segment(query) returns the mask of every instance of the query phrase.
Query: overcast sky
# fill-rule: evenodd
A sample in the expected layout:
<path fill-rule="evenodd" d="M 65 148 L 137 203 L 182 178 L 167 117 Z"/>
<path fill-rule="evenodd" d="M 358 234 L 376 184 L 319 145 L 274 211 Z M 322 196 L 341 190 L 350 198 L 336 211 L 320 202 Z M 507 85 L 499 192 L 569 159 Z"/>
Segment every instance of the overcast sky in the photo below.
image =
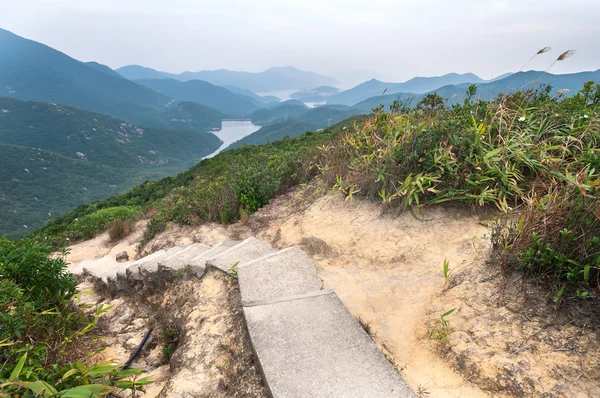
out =
<path fill-rule="evenodd" d="M 554 74 L 600 69 L 600 0 L 507 0 L 503 1 L 439 0 L 78 0 L 0 0 L 0 27 L 55 48 L 83 61 L 94 60 L 114 68 L 130 64 L 138 64 L 173 73 L 221 68 L 237 70 L 260 71 L 272 66 L 289 65 L 346 79 L 357 71 L 363 71 L 357 78 L 377 77 L 390 81 L 403 81 L 415 76 L 429 76 L 455 72 L 473 72 L 486 79 L 510 71 L 517 71 L 540 47 L 551 46 L 553 51 L 537 58 L 525 69 L 545 69 L 563 51 L 574 48 L 578 54 L 552 67 Z"/>

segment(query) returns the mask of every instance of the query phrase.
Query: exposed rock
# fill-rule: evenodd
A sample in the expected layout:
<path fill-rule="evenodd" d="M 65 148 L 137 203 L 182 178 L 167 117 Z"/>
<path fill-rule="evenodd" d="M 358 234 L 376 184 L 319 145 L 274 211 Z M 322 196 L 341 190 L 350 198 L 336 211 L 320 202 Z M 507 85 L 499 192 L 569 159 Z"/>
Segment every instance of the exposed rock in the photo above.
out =
<path fill-rule="evenodd" d="M 330 255 L 332 252 L 332 248 L 326 242 L 321 239 L 311 236 L 309 237 L 305 237 L 301 239 L 300 244 L 304 250 L 310 255 L 319 255 L 324 257 Z"/>
<path fill-rule="evenodd" d="M 129 256 L 127 252 L 125 251 L 123 251 L 116 255 L 116 260 L 119 262 L 124 262 L 129 261 Z"/>

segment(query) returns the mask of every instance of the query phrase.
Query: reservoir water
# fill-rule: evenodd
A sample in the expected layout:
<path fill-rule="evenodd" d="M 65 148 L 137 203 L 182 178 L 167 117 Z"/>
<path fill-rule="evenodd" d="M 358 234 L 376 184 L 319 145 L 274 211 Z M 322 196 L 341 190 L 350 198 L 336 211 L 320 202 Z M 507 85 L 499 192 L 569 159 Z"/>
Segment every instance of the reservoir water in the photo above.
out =
<path fill-rule="evenodd" d="M 258 130 L 261 126 L 256 125 L 249 121 L 222 121 L 222 125 L 221 130 L 212 132 L 224 142 L 219 149 L 205 158 L 209 158 L 214 156 L 226 148 L 231 144 L 241 139 Z"/>

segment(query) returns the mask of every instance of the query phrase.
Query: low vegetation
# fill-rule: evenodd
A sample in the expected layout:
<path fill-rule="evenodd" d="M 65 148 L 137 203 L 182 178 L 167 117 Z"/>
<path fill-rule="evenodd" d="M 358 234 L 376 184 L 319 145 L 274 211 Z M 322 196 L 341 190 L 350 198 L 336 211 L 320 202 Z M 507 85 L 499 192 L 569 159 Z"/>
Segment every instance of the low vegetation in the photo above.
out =
<path fill-rule="evenodd" d="M 394 103 L 388 113 L 379 107 L 366 122 L 347 131 L 340 139 L 320 148 L 322 152 L 315 164 L 324 180 L 350 197 L 357 195 L 391 204 L 418 209 L 422 205 L 450 202 L 460 202 L 476 206 L 495 205 L 503 214 L 492 227 L 495 252 L 504 269 L 519 268 L 531 275 L 559 286 L 570 285 L 579 297 L 586 297 L 590 289 L 597 288 L 600 275 L 600 234 L 598 218 L 600 179 L 600 121 L 600 86 L 588 81 L 581 91 L 572 97 L 552 96 L 552 88 L 548 86 L 500 97 L 493 101 L 475 101 L 476 87 L 471 85 L 465 102 L 448 108 L 437 94 L 428 95 L 412 110 L 408 111 L 399 103 Z"/>
<path fill-rule="evenodd" d="M 103 396 L 112 391 L 127 389 L 139 389 L 150 381 L 142 378 L 133 381 L 130 377 L 139 375 L 140 370 L 123 370 L 118 365 L 109 363 L 95 364 L 84 359 L 89 354 L 81 343 L 95 328 L 100 315 L 109 309 L 101 306 L 91 316 L 87 316 L 72 303 L 76 293 L 76 282 L 67 269 L 63 258 L 49 258 L 52 248 L 29 239 L 16 240 L 0 239 L 0 396 L 31 397 L 94 397 Z"/>
<path fill-rule="evenodd" d="M 476 206 L 496 206 L 501 215 L 491 227 L 495 257 L 504 269 L 521 269 L 528 275 L 550 283 L 557 291 L 581 298 L 596 297 L 600 274 L 600 234 L 598 218 L 600 179 L 599 145 L 600 85 L 588 81 L 579 93 L 569 97 L 549 86 L 539 85 L 533 89 L 500 96 L 491 101 L 477 100 L 477 86 L 469 86 L 463 102 L 450 106 L 437 94 L 428 94 L 413 108 L 395 101 L 387 112 L 379 106 L 370 117 L 350 119 L 322 133 L 311 133 L 258 147 L 246 146 L 224 152 L 177 176 L 139 186 L 125 194 L 86 206 L 53 221 L 39 231 L 37 235 L 81 239 L 97 233 L 101 228 L 79 225 L 95 213 L 123 207 L 152 216 L 143 238 L 145 243 L 173 223 L 193 225 L 211 221 L 230 223 L 255 212 L 283 189 L 316 176 L 326 184 L 340 190 L 349 198 L 358 196 L 418 211 L 421 206 L 452 202 Z M 443 275 L 448 278 L 447 264 Z"/>
<path fill-rule="evenodd" d="M 352 125 L 350 120 L 320 133 L 307 133 L 300 137 L 288 138 L 259 147 L 249 146 L 226 151 L 210 159 L 205 159 L 189 170 L 176 176 L 143 184 L 126 193 L 86 206 L 80 206 L 74 211 L 54 219 L 37 231 L 35 235 L 42 239 L 49 240 L 57 247 L 69 240 L 86 239 L 99 233 L 116 217 L 125 219 L 141 211 L 153 214 L 143 237 L 145 242 L 166 229 L 167 225 L 172 222 L 190 225 L 211 221 L 226 223 L 238 220 L 245 214 L 252 214 L 267 203 L 274 195 L 293 185 L 306 180 L 312 176 L 305 164 L 308 155 L 315 148 L 332 140 L 344 126 Z"/>

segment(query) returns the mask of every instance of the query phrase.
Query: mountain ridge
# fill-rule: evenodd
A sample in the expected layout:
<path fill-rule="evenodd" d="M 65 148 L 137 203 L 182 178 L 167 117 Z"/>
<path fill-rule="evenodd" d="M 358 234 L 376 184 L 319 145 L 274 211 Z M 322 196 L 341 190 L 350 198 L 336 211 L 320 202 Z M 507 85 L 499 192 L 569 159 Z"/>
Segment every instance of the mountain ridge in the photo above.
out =
<path fill-rule="evenodd" d="M 309 88 L 324 85 L 334 85 L 339 83 L 335 78 L 291 67 L 273 67 L 261 72 L 254 72 L 234 71 L 226 69 L 210 70 L 203 70 L 195 72 L 188 71 L 177 74 L 173 74 L 138 65 L 128 65 L 114 70 L 129 80 L 135 80 L 143 78 L 170 78 L 183 81 L 200 80 L 219 86 L 233 86 L 251 91 L 255 93 Z"/>

